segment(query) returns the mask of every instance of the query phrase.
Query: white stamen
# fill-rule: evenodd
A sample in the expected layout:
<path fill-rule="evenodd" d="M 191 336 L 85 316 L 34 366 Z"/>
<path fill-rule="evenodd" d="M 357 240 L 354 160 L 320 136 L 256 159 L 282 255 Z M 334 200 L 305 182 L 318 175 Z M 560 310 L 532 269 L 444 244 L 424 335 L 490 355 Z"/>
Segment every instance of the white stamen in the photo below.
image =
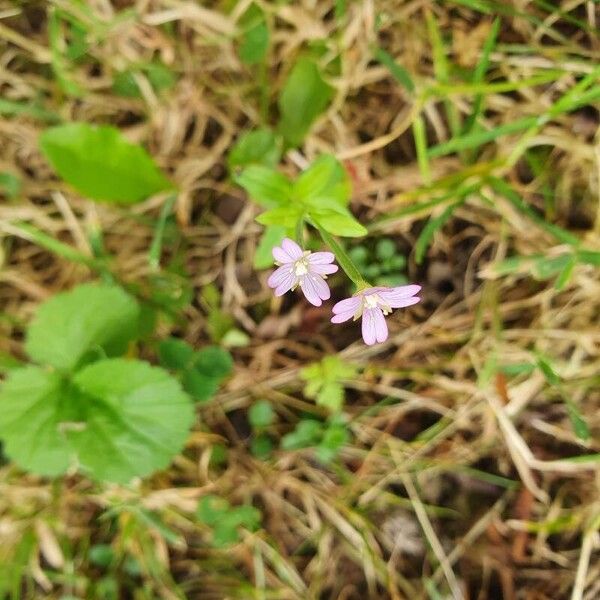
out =
<path fill-rule="evenodd" d="M 296 276 L 299 277 L 307 274 L 308 272 L 308 266 L 306 260 L 302 259 L 299 260 L 294 263 L 294 271 Z"/>
<path fill-rule="evenodd" d="M 366 308 L 372 309 L 377 307 L 381 300 L 377 294 L 372 294 L 370 295 L 366 295 L 363 297 L 363 301 Z"/>

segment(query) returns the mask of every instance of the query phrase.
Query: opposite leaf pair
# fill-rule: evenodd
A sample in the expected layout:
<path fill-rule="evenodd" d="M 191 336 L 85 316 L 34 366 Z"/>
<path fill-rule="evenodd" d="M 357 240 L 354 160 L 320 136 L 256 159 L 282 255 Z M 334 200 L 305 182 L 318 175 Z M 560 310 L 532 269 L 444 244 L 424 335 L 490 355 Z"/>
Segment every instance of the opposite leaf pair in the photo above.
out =
<path fill-rule="evenodd" d="M 337 272 L 338 268 L 333 262 L 336 258 L 332 252 L 315 252 L 305 251 L 293 240 L 285 238 L 280 247 L 276 246 L 272 252 L 278 268 L 268 279 L 268 285 L 275 290 L 275 295 L 280 296 L 300 286 L 308 302 L 316 306 L 321 306 L 323 301 L 329 299 L 331 295 L 329 287 L 325 281 L 328 275 Z M 401 308 L 413 305 L 420 301 L 420 297 L 416 296 L 422 287 L 417 285 L 408 285 L 395 287 L 365 287 L 352 296 L 335 304 L 332 310 L 334 315 L 331 321 L 335 323 L 342 323 L 352 318 L 356 320 L 362 316 L 362 337 L 367 345 L 384 342 L 388 336 L 388 329 L 385 318 L 395 308 Z"/>

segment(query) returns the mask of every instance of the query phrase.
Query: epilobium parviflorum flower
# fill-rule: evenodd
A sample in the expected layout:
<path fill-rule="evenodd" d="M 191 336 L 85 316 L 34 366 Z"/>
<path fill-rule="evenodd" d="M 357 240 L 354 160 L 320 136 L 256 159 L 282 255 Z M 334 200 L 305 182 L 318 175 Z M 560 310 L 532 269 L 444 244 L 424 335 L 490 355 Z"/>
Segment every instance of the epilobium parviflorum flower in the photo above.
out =
<path fill-rule="evenodd" d="M 342 323 L 352 318 L 356 320 L 362 316 L 362 336 L 367 345 L 384 342 L 388 336 L 388 328 L 384 317 L 391 313 L 393 308 L 401 308 L 410 306 L 419 302 L 421 298 L 415 295 L 422 289 L 420 285 L 407 285 L 395 287 L 371 287 L 361 290 L 353 296 L 335 304 L 332 310 L 335 316 L 330 320 L 334 323 Z"/>
<path fill-rule="evenodd" d="M 299 245 L 289 238 L 285 238 L 280 245 L 273 248 L 272 253 L 276 263 L 279 267 L 271 275 L 268 280 L 269 287 L 273 288 L 276 296 L 281 296 L 290 290 L 300 287 L 306 298 L 310 303 L 316 306 L 321 306 L 322 301 L 330 298 L 330 290 L 325 280 L 327 275 L 335 273 L 338 269 L 338 265 L 332 264 L 335 259 L 334 253 L 328 252 L 317 252 L 303 251 Z"/>

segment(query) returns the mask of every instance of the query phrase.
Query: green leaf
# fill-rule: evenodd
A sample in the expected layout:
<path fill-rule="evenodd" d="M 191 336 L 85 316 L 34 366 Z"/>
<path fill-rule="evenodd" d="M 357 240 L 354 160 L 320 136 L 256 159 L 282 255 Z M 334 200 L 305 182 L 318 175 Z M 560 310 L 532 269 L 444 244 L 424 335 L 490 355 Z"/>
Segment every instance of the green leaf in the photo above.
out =
<path fill-rule="evenodd" d="M 244 527 L 250 530 L 256 530 L 260 525 L 261 514 L 259 510 L 251 506 L 247 505 L 236 507 L 231 507 L 228 501 L 215 495 L 208 495 L 201 498 L 197 510 L 197 517 L 199 521 L 213 528 L 213 545 L 220 548 L 234 543 L 239 540 L 238 527 Z"/>
<path fill-rule="evenodd" d="M 367 234 L 366 228 L 355 219 L 349 211 L 342 213 L 329 209 L 311 210 L 309 213 L 310 217 L 315 221 L 317 225 L 321 227 L 326 231 L 332 234 L 345 237 L 360 237 Z"/>
<path fill-rule="evenodd" d="M 245 189 L 252 199 L 260 205 L 266 208 L 271 208 L 280 207 L 290 202 L 292 186 L 290 180 L 279 172 L 267 167 L 260 165 L 251 165 L 245 169 L 241 173 L 234 177 L 236 183 Z"/>
<path fill-rule="evenodd" d="M 195 353 L 194 360 L 194 368 L 208 376 L 223 378 L 227 376 L 231 373 L 233 366 L 233 360 L 230 353 L 226 350 L 217 346 L 208 346 Z"/>
<path fill-rule="evenodd" d="M 462 200 L 446 207 L 442 213 L 436 217 L 431 217 L 421 232 L 415 244 L 415 259 L 417 264 L 421 264 L 428 248 L 436 231 L 442 228 L 445 223 L 450 219 L 455 209 L 464 202 Z"/>
<path fill-rule="evenodd" d="M 293 230 L 304 213 L 303 205 L 297 204 L 293 204 L 269 210 L 259 215 L 256 219 L 256 221 L 263 225 L 275 225 L 283 227 L 287 230 L 291 229 Z"/>
<path fill-rule="evenodd" d="M 323 431 L 323 424 L 319 421 L 312 419 L 306 419 L 299 422 L 295 430 L 282 437 L 282 449 L 290 450 L 308 447 L 312 446 L 318 442 L 322 435 Z"/>
<path fill-rule="evenodd" d="M 251 453 L 257 458 L 261 460 L 265 460 L 272 454 L 273 448 L 273 443 L 270 437 L 266 434 L 260 434 L 252 439 L 251 444 Z"/>
<path fill-rule="evenodd" d="M 184 371 L 182 377 L 182 382 L 185 390 L 199 402 L 204 402 L 210 399 L 218 390 L 219 386 L 223 379 L 229 375 L 232 369 L 233 361 L 229 352 L 222 348 L 216 347 L 207 347 L 194 354 L 192 362 Z"/>
<path fill-rule="evenodd" d="M 272 424 L 275 418 L 275 413 L 270 403 L 264 399 L 256 403 L 249 409 L 248 414 L 249 421 L 254 429 L 259 429 L 267 427 Z"/>
<path fill-rule="evenodd" d="M 140 361 L 110 359 L 97 362 L 84 368 L 69 381 L 56 372 L 49 372 L 37 367 L 29 367 L 12 373 L 1 390 L 0 435 L 4 440 L 8 455 L 24 468 L 41 475 L 54 476 L 64 473 L 71 466 L 76 466 L 96 479 L 125 483 L 137 476 L 142 477 L 167 466 L 171 459 L 182 448 L 194 419 L 192 404 L 177 382 L 163 370 Z"/>
<path fill-rule="evenodd" d="M 3 193 L 11 200 L 15 198 L 20 194 L 21 188 L 21 180 L 16 176 L 8 172 L 0 172 L 0 193 Z"/>
<path fill-rule="evenodd" d="M 333 205 L 347 206 L 351 192 L 350 180 L 342 164 L 333 155 L 323 154 L 312 163 L 310 167 L 301 173 L 294 184 L 292 192 L 294 200 L 302 201 L 316 208 L 324 207 L 323 203 L 327 200 L 333 200 Z"/>
<path fill-rule="evenodd" d="M 259 269 L 263 269 L 273 265 L 274 259 L 272 255 L 272 251 L 275 246 L 280 245 L 286 234 L 286 228 L 279 225 L 271 225 L 266 227 L 258 245 L 254 258 L 254 268 Z"/>
<path fill-rule="evenodd" d="M 523 374 L 531 374 L 535 370 L 536 366 L 530 363 L 514 363 L 510 364 L 505 364 L 500 367 L 500 371 L 505 374 L 511 376 L 515 376 Z"/>
<path fill-rule="evenodd" d="M 341 384 L 334 382 L 329 382 L 323 385 L 316 399 L 316 404 L 324 407 L 333 412 L 339 412 L 343 406 L 344 398 L 344 389 Z"/>
<path fill-rule="evenodd" d="M 43 132 L 40 138 L 40 146 L 43 153 L 60 176 L 80 193 L 94 200 L 122 204 L 130 204 L 142 201 L 155 193 L 175 188 L 157 167 L 145 150 L 139 145 L 128 142 L 118 129 L 110 126 L 93 126 L 86 123 L 71 123 L 50 128 Z"/>
<path fill-rule="evenodd" d="M 341 448 L 348 442 L 349 436 L 348 430 L 346 424 L 330 424 L 326 430 L 320 443 L 317 448 L 316 454 L 318 459 L 324 462 L 330 462 L 338 453 Z"/>
<path fill-rule="evenodd" d="M 376 256 L 379 261 L 385 261 L 395 256 L 397 251 L 395 243 L 391 239 L 387 238 L 383 238 L 378 241 L 376 247 L 375 252 Z"/>
<path fill-rule="evenodd" d="M 196 515 L 199 521 L 210 526 L 214 526 L 231 509 L 228 501 L 215 495 L 209 494 L 201 498 L 199 502 Z"/>
<path fill-rule="evenodd" d="M 316 118 L 326 109 L 333 94 L 333 90 L 323 79 L 317 65 L 309 57 L 302 57 L 296 63 L 292 69 L 284 85 L 278 102 L 281 118 L 279 125 L 279 129 L 287 143 L 288 147 L 295 147 L 301 144 Z"/>
<path fill-rule="evenodd" d="M 247 167 L 254 164 L 259 165 L 273 169 L 279 162 L 281 155 L 279 140 L 270 128 L 261 128 L 242 134 L 239 138 L 228 155 L 228 167 L 232 172 L 239 168 Z"/>
<path fill-rule="evenodd" d="M 160 363 L 163 367 L 170 369 L 178 370 L 186 368 L 193 360 L 195 352 L 191 345 L 181 339 L 170 337 L 160 342 L 158 350 L 158 354 Z"/>
<path fill-rule="evenodd" d="M 566 403 L 568 413 L 574 433 L 580 439 L 586 441 L 590 439 L 591 433 L 589 428 L 584 418 L 579 409 L 573 401 L 565 397 L 564 399 Z"/>
<path fill-rule="evenodd" d="M 399 83 L 410 92 L 415 92 L 415 86 L 407 70 L 400 66 L 391 55 L 378 46 L 375 50 L 375 59 L 387 68 L 395 79 Z"/>
<path fill-rule="evenodd" d="M 137 302 L 119 287 L 105 284 L 83 284 L 70 291 L 57 294 L 39 306 L 33 321 L 28 328 L 25 349 L 33 361 L 65 370 L 74 368 L 87 352 L 94 351 L 110 356 L 121 354 L 126 350 L 128 342 L 135 337 L 138 327 L 139 308 Z"/>
<path fill-rule="evenodd" d="M 267 24 L 263 19 L 245 31 L 238 51 L 240 59 L 244 64 L 251 65 L 260 63 L 265 59 L 269 44 L 269 29 Z"/>

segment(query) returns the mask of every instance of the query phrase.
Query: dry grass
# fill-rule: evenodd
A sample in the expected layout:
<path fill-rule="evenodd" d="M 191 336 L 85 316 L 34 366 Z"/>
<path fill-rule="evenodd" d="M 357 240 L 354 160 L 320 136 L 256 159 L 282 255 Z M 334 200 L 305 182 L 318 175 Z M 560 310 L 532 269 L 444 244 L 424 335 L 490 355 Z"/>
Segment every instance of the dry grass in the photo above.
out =
<path fill-rule="evenodd" d="M 519 132 L 507 133 L 480 146 L 477 163 L 464 159 L 471 149 L 435 156 L 419 169 L 411 126 L 421 113 L 430 149 L 452 138 L 452 116 L 468 117 L 476 94 L 455 85 L 468 81 L 496 13 L 502 22 L 484 84 L 501 81 L 516 83 L 508 92 L 484 86 L 481 125 L 489 130 L 550 111 L 553 104 L 599 63 L 598 4 L 582 0 L 555 2 L 503 2 L 487 13 L 475 10 L 495 3 L 416 0 L 347 0 L 347 15 L 336 21 L 332 1 L 258 2 L 268 15 L 273 39 L 264 75 L 241 64 L 236 54 L 236 25 L 249 2 L 198 2 L 163 0 L 54 2 L 3 2 L 0 6 L 0 87 L 3 99 L 26 110 L 0 120 L 0 168 L 23 179 L 19 200 L 1 200 L 0 350 L 22 358 L 23 329 L 38 302 L 96 274 L 43 248 L 17 226 L 24 221 L 90 257 L 100 236 L 120 278 L 146 285 L 153 273 L 146 259 L 162 197 L 123 211 L 86 201 L 56 179 L 38 151 L 37 137 L 47 123 L 26 108 L 37 105 L 60 119 L 117 124 L 131 139 L 143 142 L 180 187 L 172 236 L 165 253 L 182 258 L 194 293 L 183 324 L 162 323 L 159 333 L 180 335 L 198 347 L 210 341 L 200 289 L 212 281 L 221 289 L 222 307 L 251 338 L 251 344 L 235 351 L 236 372 L 214 403 L 202 408 L 198 428 L 170 470 L 131 487 L 102 487 L 73 476 L 57 484 L 29 476 L 7 463 L 0 472 L 0 559 L 6 566 L 2 588 L 7 598 L 116 598 L 281 599 L 428 598 L 593 600 L 599 596 L 600 277 L 596 266 L 578 263 L 565 288 L 558 290 L 552 280 L 535 280 L 529 267 L 504 275 L 494 267 L 509 255 L 561 254 L 569 248 L 490 186 L 483 176 L 502 176 L 542 219 L 574 234 L 587 249 L 600 251 L 599 112 L 592 100 Z M 262 273 L 253 272 L 251 258 L 260 232 L 255 209 L 226 177 L 225 155 L 239 133 L 274 117 L 276 96 L 296 56 L 318 41 L 322 66 L 340 60 L 333 104 L 312 130 L 302 149 L 285 156 L 283 169 L 294 174 L 322 151 L 343 158 L 354 179 L 353 209 L 375 238 L 384 232 L 409 254 L 409 278 L 424 285 L 424 302 L 392 319 L 389 342 L 367 349 L 354 328 L 331 328 L 327 309 L 310 309 L 298 297 L 282 303 L 271 298 Z M 246 409 L 258 398 L 270 399 L 279 415 L 278 436 L 290 430 L 303 412 L 320 413 L 302 394 L 301 367 L 334 351 L 365 370 L 346 385 L 353 438 L 335 466 L 323 467 L 310 451 L 276 452 L 272 460 L 258 461 L 249 453 Z M 198 497 L 209 492 L 261 508 L 262 529 L 228 551 L 210 549 L 204 529 L 193 518 Z M 63 94 L 52 71 L 45 16 L 53 5 L 82 20 L 93 30 L 89 60 L 67 66 L 66 75 L 83 90 L 79 98 Z M 111 84 L 118 69 L 159 58 L 177 75 L 176 85 L 158 95 L 142 71 L 136 75 L 142 98 L 116 96 Z M 411 252 L 428 216 L 437 216 L 448 204 L 405 210 L 446 193 L 453 199 L 462 185 L 475 186 L 434 239 L 421 266 Z M 136 556 L 141 574 L 129 575 L 122 566 L 111 573 L 121 587 L 117 596 L 101 595 L 102 571 L 88 562 L 89 546 L 110 543 L 118 556 Z M 372 55 L 377 43 L 411 73 L 420 90 L 439 87 L 435 95 L 411 97 Z M 536 352 L 547 356 L 563 379 L 561 391 L 548 383 L 541 371 L 505 376 L 499 366 L 536 361 Z M 429 18 L 449 42 L 449 59 L 456 67 L 448 83 L 433 67 Z M 586 442 L 575 437 L 562 394 L 577 404 L 593 435 Z M 225 464 L 210 464 L 211 449 L 218 440 L 230 447 Z M 161 527 L 138 520 L 133 506 L 154 510 Z M 525 158 L 537 148 L 546 155 L 537 174 Z M 334 280 L 336 298 L 345 294 L 342 277 Z"/>

